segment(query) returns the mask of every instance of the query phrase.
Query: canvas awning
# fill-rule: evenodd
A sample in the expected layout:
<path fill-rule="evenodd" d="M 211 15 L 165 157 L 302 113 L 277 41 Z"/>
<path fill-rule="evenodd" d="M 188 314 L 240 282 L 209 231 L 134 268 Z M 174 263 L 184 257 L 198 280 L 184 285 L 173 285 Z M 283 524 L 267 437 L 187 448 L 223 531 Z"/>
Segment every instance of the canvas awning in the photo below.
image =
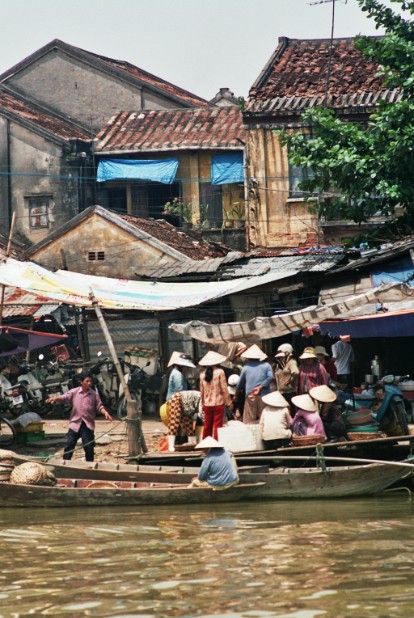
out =
<path fill-rule="evenodd" d="M 113 309 L 155 311 L 164 311 L 196 306 L 223 296 L 259 286 L 296 274 L 296 270 L 281 272 L 271 272 L 265 275 L 239 278 L 225 281 L 170 283 L 117 279 L 88 275 L 66 271 L 58 271 L 54 273 L 34 263 L 18 261 L 8 258 L 0 264 L 0 284 L 14 286 L 29 292 L 42 295 L 57 302 L 77 306 L 91 306 L 90 292 L 92 290 L 98 303 L 102 308 Z"/>
<path fill-rule="evenodd" d="M 36 331 L 28 330 L 7 326 L 0 329 L 0 356 L 6 356 L 18 354 L 52 345 L 56 343 L 63 343 L 67 339 L 67 335 L 50 334 Z"/>
<path fill-rule="evenodd" d="M 178 167 L 178 158 L 167 158 L 169 159 L 153 160 L 115 159 L 104 159 L 99 161 L 97 173 L 97 182 L 104 182 L 114 180 L 145 180 L 157 182 L 165 184 L 171 184 L 174 180 Z"/>
<path fill-rule="evenodd" d="M 248 321 L 219 324 L 209 324 L 198 321 L 192 321 L 185 324 L 172 324 L 170 328 L 175 331 L 202 341 L 214 344 L 239 341 L 246 342 L 258 341 L 282 336 L 302 329 L 313 324 L 319 323 L 336 317 L 342 313 L 348 312 L 364 304 L 377 301 L 384 302 L 392 296 L 403 296 L 406 289 L 405 284 L 394 283 L 371 289 L 364 293 L 339 301 L 320 306 L 313 306 L 293 312 L 270 317 L 258 317 Z"/>
<path fill-rule="evenodd" d="M 386 337 L 405 337 L 414 336 L 414 308 L 392 312 L 379 313 L 369 316 L 360 316 L 344 320 L 332 320 L 320 323 L 319 327 L 322 334 L 332 336 L 349 335 L 353 338 Z"/>

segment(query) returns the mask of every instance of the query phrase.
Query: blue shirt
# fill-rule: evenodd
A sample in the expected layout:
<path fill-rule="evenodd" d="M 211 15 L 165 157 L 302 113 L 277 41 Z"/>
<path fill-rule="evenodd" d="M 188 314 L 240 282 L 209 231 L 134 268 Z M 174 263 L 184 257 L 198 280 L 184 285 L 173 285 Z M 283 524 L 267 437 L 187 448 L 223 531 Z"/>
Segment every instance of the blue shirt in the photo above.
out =
<path fill-rule="evenodd" d="M 198 476 L 198 480 L 207 482 L 211 485 L 222 487 L 235 482 L 238 481 L 238 474 L 233 461 L 233 455 L 223 448 L 211 448 L 203 461 Z"/>
<path fill-rule="evenodd" d="M 173 367 L 169 378 L 167 395 L 166 400 L 167 401 L 176 393 L 181 391 L 188 390 L 188 382 L 184 375 L 180 370 L 175 367 Z"/>
<path fill-rule="evenodd" d="M 267 362 L 256 360 L 251 360 L 246 362 L 242 370 L 237 387 L 238 390 L 245 390 L 246 395 L 250 394 L 253 389 L 258 386 L 263 385 L 263 387 L 260 391 L 260 396 L 267 395 L 270 391 L 270 385 L 273 379 L 273 373 L 271 365 Z"/>

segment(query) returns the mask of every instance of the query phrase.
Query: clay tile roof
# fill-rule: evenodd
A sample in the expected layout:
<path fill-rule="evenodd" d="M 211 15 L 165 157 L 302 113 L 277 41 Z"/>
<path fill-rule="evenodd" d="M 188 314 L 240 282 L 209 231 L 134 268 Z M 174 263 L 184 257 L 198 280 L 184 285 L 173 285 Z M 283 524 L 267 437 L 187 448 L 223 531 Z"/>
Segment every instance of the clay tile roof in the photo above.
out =
<path fill-rule="evenodd" d="M 33 104 L 31 104 L 23 98 L 10 91 L 4 87 L 0 87 L 0 114 L 2 110 L 29 122 L 50 133 L 63 140 L 76 139 L 88 140 L 92 137 L 81 129 Z"/>
<path fill-rule="evenodd" d="M 257 109 L 261 102 L 273 100 L 273 108 L 298 108 L 320 103 L 325 93 L 330 51 L 330 39 L 291 39 L 281 36 L 277 49 L 250 90 L 248 110 Z M 333 40 L 333 50 L 331 63 L 328 95 L 332 103 L 361 105 L 371 101 L 372 95 L 383 95 L 387 90 L 378 74 L 379 65 L 366 57 L 355 48 L 355 38 L 338 38 Z M 305 99 L 309 100 L 307 104 L 303 103 Z"/>
<path fill-rule="evenodd" d="M 140 152 L 173 150 L 204 149 L 234 149 L 241 150 L 246 139 L 246 135 L 242 121 L 242 115 L 239 109 L 235 107 L 211 107 L 180 110 L 121 112 L 112 118 L 97 136 L 98 143 L 95 151 L 99 153 L 120 152 Z"/>
<path fill-rule="evenodd" d="M 124 220 L 176 250 L 194 260 L 203 260 L 207 258 L 222 256 L 224 253 L 214 246 L 208 245 L 194 239 L 184 233 L 177 230 L 174 226 L 163 220 L 145 219 L 135 217 L 127 215 L 118 215 Z"/>

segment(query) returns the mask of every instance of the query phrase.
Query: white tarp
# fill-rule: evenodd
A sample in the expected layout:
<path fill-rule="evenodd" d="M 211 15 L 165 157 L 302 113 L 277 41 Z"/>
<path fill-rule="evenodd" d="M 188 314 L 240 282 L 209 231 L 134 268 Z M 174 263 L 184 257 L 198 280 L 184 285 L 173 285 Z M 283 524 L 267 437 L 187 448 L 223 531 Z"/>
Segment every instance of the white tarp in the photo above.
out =
<path fill-rule="evenodd" d="M 297 270 L 272 273 L 265 275 L 233 279 L 228 281 L 172 283 L 137 281 L 94 276 L 67 271 L 52 272 L 31 262 L 21 262 L 12 258 L 8 258 L 0 264 L 0 284 L 16 287 L 35 294 L 39 294 L 58 302 L 78 306 L 91 306 L 90 292 L 92 291 L 99 305 L 106 309 L 114 309 L 156 311 L 163 311 L 194 306 L 233 293 L 295 275 Z"/>
<path fill-rule="evenodd" d="M 318 306 L 313 306 L 293 312 L 270 317 L 258 317 L 248 321 L 219 324 L 209 324 L 198 321 L 192 321 L 185 324 L 173 324 L 169 327 L 177 332 L 201 341 L 216 344 L 227 342 L 252 342 L 281 336 L 327 320 L 337 318 L 342 314 L 350 311 L 359 306 L 376 301 L 385 302 L 404 297 L 409 289 L 406 285 L 397 282 L 371 289 L 362 294 L 356 295 L 340 301 Z"/>

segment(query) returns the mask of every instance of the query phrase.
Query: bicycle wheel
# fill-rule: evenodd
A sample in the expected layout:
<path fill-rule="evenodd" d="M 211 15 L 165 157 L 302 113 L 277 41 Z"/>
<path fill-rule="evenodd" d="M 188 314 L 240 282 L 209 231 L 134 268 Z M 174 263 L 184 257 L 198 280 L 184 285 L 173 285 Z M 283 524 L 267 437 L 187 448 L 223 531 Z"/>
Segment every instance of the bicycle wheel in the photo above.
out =
<path fill-rule="evenodd" d="M 6 419 L 0 416 L 0 447 L 7 446 L 11 446 L 14 442 L 16 438 L 16 432 L 14 426 Z"/>

